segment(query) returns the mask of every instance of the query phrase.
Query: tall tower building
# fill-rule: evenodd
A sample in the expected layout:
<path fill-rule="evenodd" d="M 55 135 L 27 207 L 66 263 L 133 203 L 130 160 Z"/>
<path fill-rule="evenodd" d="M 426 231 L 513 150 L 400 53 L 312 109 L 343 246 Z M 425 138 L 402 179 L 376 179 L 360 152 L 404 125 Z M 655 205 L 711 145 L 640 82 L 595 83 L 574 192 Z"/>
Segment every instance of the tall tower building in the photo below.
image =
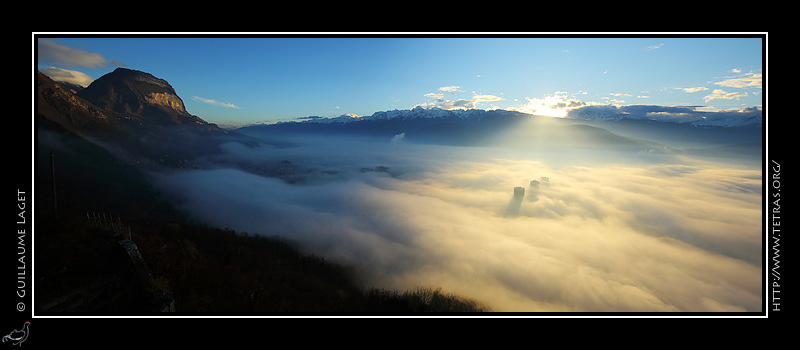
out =
<path fill-rule="evenodd" d="M 514 199 L 518 200 L 522 200 L 524 198 L 525 192 L 525 188 L 523 187 L 515 187 L 514 190 Z"/>
<path fill-rule="evenodd" d="M 531 201 L 535 201 L 539 199 L 538 198 L 540 182 L 536 180 L 531 180 L 530 182 L 528 195 L 527 200 Z"/>
<path fill-rule="evenodd" d="M 525 193 L 525 187 L 514 187 L 514 194 L 506 209 L 504 216 L 507 217 L 514 217 L 518 216 L 521 208 L 521 205 L 523 201 Z"/>

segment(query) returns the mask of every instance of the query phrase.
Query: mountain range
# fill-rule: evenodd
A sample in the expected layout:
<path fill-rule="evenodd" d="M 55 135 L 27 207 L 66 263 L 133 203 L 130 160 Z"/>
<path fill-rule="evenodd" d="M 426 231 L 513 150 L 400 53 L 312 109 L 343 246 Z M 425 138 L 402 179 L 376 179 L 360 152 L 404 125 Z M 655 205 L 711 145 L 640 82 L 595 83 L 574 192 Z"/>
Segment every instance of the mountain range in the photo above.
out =
<path fill-rule="evenodd" d="M 699 106 L 677 106 L 671 107 L 648 105 L 630 105 L 624 106 L 600 105 L 598 106 L 585 106 L 569 111 L 567 118 L 586 121 L 604 121 L 637 120 L 667 122 L 698 127 L 723 127 L 727 128 L 746 127 L 760 128 L 763 124 L 762 110 L 754 107 L 740 110 L 706 112 L 697 110 Z"/>
<path fill-rule="evenodd" d="M 756 108 L 750 108 L 739 111 L 713 112 L 698 112 L 695 107 L 670 107 L 647 105 L 631 105 L 618 107 L 613 105 L 603 105 L 599 106 L 583 106 L 570 111 L 566 119 L 577 121 L 616 121 L 628 119 L 667 122 L 689 125 L 699 127 L 761 127 L 763 122 L 761 110 Z M 467 120 L 477 120 L 507 116 L 531 116 L 533 115 L 511 110 L 501 110 L 459 109 L 446 110 L 439 108 L 423 108 L 419 106 L 409 110 L 400 110 L 380 111 L 368 116 L 361 116 L 346 114 L 336 117 L 327 118 L 316 116 L 303 117 L 283 123 L 303 122 L 308 123 L 343 124 L 368 120 L 414 119 L 419 118 L 427 119 L 452 118 Z"/>
<path fill-rule="evenodd" d="M 674 115 L 682 115 L 684 118 L 666 117 L 665 107 L 651 106 L 629 106 L 611 110 L 592 108 L 577 110 L 569 118 L 556 118 L 526 114 L 519 111 L 466 109 L 450 110 L 417 107 L 409 110 L 382 111 L 366 116 L 343 115 L 329 118 L 313 116 L 271 124 L 257 124 L 236 129 L 240 133 L 261 137 L 276 138 L 288 135 L 341 135 L 382 137 L 387 139 L 400 134 L 404 134 L 404 141 L 465 146 L 503 146 L 543 150 L 563 149 L 610 150 L 637 152 L 670 152 L 699 151 L 707 154 L 709 149 L 726 152 L 725 147 L 730 146 L 738 152 L 742 149 L 750 155 L 760 155 L 763 130 L 760 113 L 709 113 L 693 112 L 688 108 L 668 109 Z"/>
<path fill-rule="evenodd" d="M 345 115 L 329 118 L 311 116 L 288 122 L 252 125 L 231 130 L 222 128 L 188 112 L 178 94 L 167 81 L 145 72 L 123 68 L 118 68 L 81 89 L 63 86 L 37 71 L 37 97 L 36 116 L 39 128 L 71 132 L 113 151 L 117 156 L 137 164 L 151 164 L 178 167 L 186 166 L 194 159 L 220 152 L 221 143 L 236 141 L 252 146 L 299 135 L 326 136 L 367 136 L 387 139 L 402 134 L 407 142 L 414 142 L 466 146 L 504 146 L 542 150 L 553 149 L 607 149 L 630 152 L 666 152 L 689 149 L 718 149 L 734 145 L 731 149 L 746 148 L 753 154 L 761 154 L 762 127 L 760 111 L 734 114 L 700 113 L 689 107 L 667 107 L 647 106 L 605 107 L 589 106 L 572 111 L 567 118 L 551 118 L 507 110 L 450 110 L 417 107 L 409 110 L 380 111 L 368 116 Z"/>

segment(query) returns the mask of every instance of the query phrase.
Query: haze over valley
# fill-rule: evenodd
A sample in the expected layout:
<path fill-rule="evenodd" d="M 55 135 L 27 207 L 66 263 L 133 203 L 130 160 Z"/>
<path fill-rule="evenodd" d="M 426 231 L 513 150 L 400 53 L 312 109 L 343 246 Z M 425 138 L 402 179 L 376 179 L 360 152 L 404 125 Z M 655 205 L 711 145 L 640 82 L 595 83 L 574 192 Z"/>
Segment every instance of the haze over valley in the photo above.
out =
<path fill-rule="evenodd" d="M 536 125 L 524 131 L 510 129 L 497 145 L 444 145 L 410 141 L 415 137 L 411 131 L 399 137 L 335 136 L 279 137 L 241 131 L 266 142 L 255 148 L 235 143 L 222 145 L 225 153 L 207 161 L 227 165 L 163 174 L 159 182 L 181 200 L 182 207 L 210 224 L 250 232 L 276 232 L 305 243 L 308 251 L 362 267 L 367 284 L 403 290 L 419 285 L 433 285 L 486 302 L 495 311 L 760 311 L 761 298 L 761 170 L 752 152 L 732 157 L 694 156 L 650 143 L 614 137 L 604 130 L 591 130 L 605 137 L 558 142 L 557 147 L 531 146 L 521 135 L 549 134 L 548 126 Z M 514 207 L 514 187 L 527 191 Z M 530 181 L 539 181 L 538 189 L 531 188 Z"/>

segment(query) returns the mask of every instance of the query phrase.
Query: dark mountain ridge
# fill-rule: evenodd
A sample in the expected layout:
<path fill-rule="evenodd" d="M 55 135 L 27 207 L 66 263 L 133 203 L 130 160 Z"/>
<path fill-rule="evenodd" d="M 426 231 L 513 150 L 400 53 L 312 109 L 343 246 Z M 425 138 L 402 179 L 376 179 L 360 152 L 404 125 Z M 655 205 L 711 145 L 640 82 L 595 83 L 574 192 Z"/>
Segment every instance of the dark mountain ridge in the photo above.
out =
<path fill-rule="evenodd" d="M 403 133 L 404 139 L 413 142 L 462 146 L 503 146 L 537 150 L 560 149 L 609 149 L 634 152 L 643 151 L 664 151 L 666 147 L 646 140 L 618 135 L 601 128 L 570 120 L 531 115 L 515 111 L 501 110 L 444 110 L 436 108 L 428 109 L 418 107 L 413 109 L 378 112 L 373 115 L 359 118 L 341 117 L 328 119 L 320 118 L 313 118 L 298 122 L 254 125 L 237 129 L 238 132 L 248 135 L 267 137 L 280 137 L 284 135 L 346 135 L 353 136 L 390 137 Z"/>
<path fill-rule="evenodd" d="M 219 153 L 219 145 L 226 142 L 237 141 L 253 145 L 253 141 L 238 133 L 223 129 L 187 112 L 180 98 L 166 81 L 140 71 L 119 68 L 98 79 L 84 89 L 76 93 L 67 90 L 42 73 L 37 71 L 37 101 L 36 110 L 37 126 L 47 130 L 64 130 L 81 136 L 113 152 L 119 157 L 135 164 L 180 167 L 201 156 Z"/>
<path fill-rule="evenodd" d="M 369 136 L 385 138 L 404 133 L 404 140 L 414 142 L 463 146 L 501 146 L 527 150 L 607 150 L 627 152 L 666 153 L 683 153 L 713 156 L 759 158 L 762 149 L 763 129 L 760 124 L 744 123 L 738 114 L 730 115 L 731 121 L 725 123 L 724 114 L 716 115 L 710 124 L 705 124 L 650 120 L 645 118 L 622 118 L 602 119 L 556 118 L 533 115 L 507 110 L 449 110 L 417 107 L 410 110 L 398 110 L 378 112 L 368 116 L 358 117 L 347 115 L 332 118 L 308 117 L 286 122 L 253 125 L 237 129 L 240 133 L 261 137 L 278 138 L 288 135 L 312 135 Z"/>
<path fill-rule="evenodd" d="M 112 72 L 101 77 L 82 90 L 77 92 L 78 96 L 101 108 L 129 115 L 134 115 L 144 119 L 148 122 L 156 124 L 183 124 L 187 123 L 208 124 L 196 117 L 191 116 L 185 109 L 183 102 L 169 83 L 148 73 L 124 68 L 117 68 Z"/>
<path fill-rule="evenodd" d="M 144 161 L 156 162 L 161 167 L 183 167 L 189 160 L 216 154 L 221 143 L 234 141 L 253 146 L 253 140 L 234 132 L 224 130 L 187 113 L 167 83 L 148 74 L 120 69 L 103 78 L 85 94 L 76 94 L 37 71 L 35 118 L 36 137 L 35 206 L 37 231 L 36 280 L 38 292 L 35 296 L 36 313 L 50 315 L 153 315 L 165 310 L 148 297 L 153 293 L 170 295 L 174 301 L 170 310 L 191 315 L 201 312 L 214 314 L 310 312 L 371 313 L 413 313 L 421 311 L 486 311 L 479 303 L 432 289 L 422 289 L 403 293 L 376 289 L 364 290 L 351 268 L 300 253 L 295 243 L 274 237 L 268 232 L 251 235 L 194 223 L 151 183 Z M 135 243 L 152 276 L 153 285 L 143 285 L 131 271 L 128 260 L 120 257 L 119 242 Z"/>

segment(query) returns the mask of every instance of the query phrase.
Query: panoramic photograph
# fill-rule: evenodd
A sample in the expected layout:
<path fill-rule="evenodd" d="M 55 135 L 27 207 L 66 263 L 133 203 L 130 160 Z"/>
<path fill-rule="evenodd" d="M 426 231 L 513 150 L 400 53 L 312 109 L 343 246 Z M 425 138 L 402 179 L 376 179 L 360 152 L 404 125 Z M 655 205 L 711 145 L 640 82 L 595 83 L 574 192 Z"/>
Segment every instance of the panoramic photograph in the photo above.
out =
<path fill-rule="evenodd" d="M 764 213 L 769 161 L 765 156 L 764 94 L 765 35 L 439 35 L 77 35 L 35 34 L 33 188 L 27 194 L 36 235 L 29 235 L 32 249 L 32 313 L 36 316 L 151 316 L 434 315 L 495 316 L 669 315 L 762 316 L 767 311 Z"/>

